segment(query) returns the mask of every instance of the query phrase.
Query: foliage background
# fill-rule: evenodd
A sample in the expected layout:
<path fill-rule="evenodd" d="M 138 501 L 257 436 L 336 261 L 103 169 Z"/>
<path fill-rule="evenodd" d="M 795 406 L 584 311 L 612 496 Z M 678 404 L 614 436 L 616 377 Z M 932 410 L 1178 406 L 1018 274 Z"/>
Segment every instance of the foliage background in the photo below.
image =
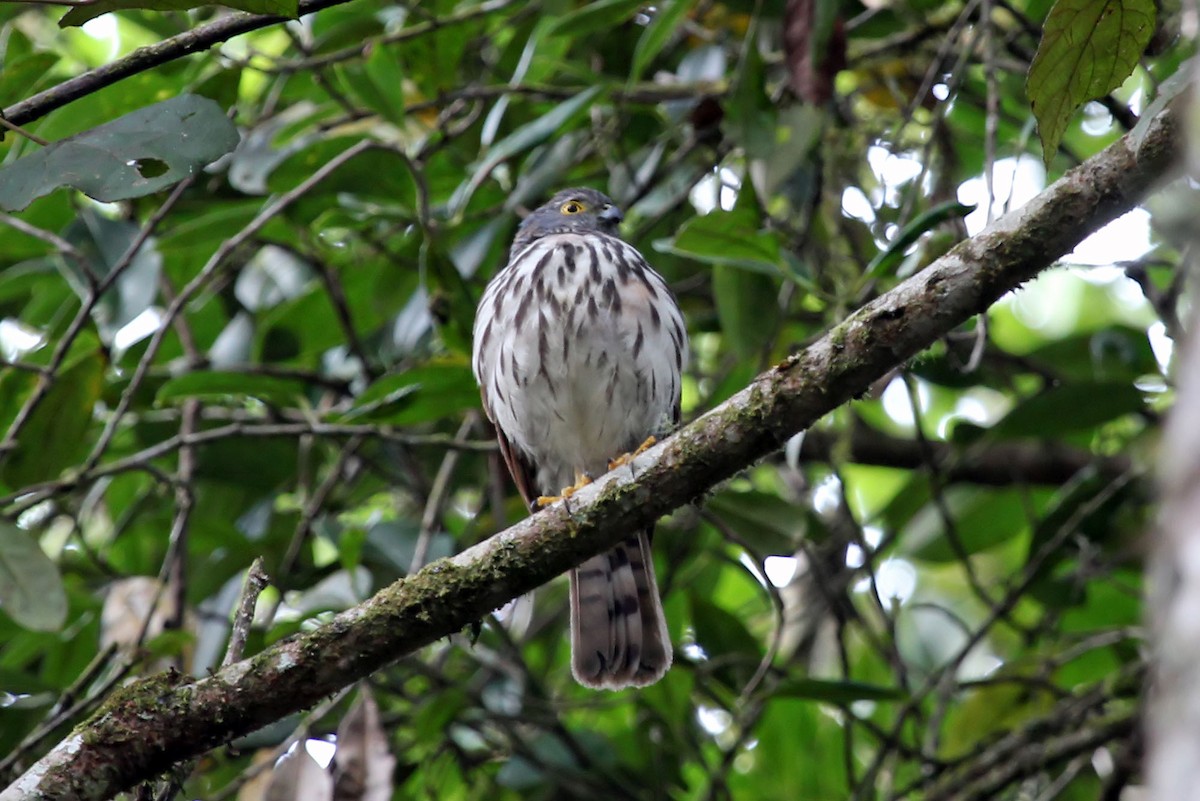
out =
<path fill-rule="evenodd" d="M 521 213 L 561 186 L 596 185 L 627 209 L 626 233 L 672 284 L 686 312 L 695 358 L 683 392 L 685 417 L 697 416 L 1014 202 L 1130 129 L 1191 52 L 1168 5 L 1132 77 L 1069 120 L 1045 170 L 1024 86 L 1050 2 L 706 3 L 435 2 L 405 5 L 356 0 L 142 72 L 25 124 L 32 135 L 53 142 L 186 92 L 213 99 L 242 134 L 235 151 L 173 190 L 106 204 L 62 188 L 0 218 L 0 585 L 0 779 L 11 780 L 126 677 L 169 667 L 200 675 L 220 664 L 246 568 L 260 555 L 274 584 L 262 596 L 247 652 L 313 625 L 427 562 L 477 542 L 524 515 L 483 424 L 467 358 L 474 303 L 503 257 Z M 659 525 L 656 561 L 679 662 L 662 683 L 637 693 L 597 694 L 573 685 L 567 666 L 565 584 L 556 583 L 371 678 L 398 798 L 1114 798 L 1137 776 L 1143 532 L 1151 510 L 1144 466 L 1172 394 L 1170 371 L 1182 282 L 1179 196 L 1169 195 L 1106 240 L 1108 263 L 1049 272 L 793 444 Z M 58 29 L 59 9 L 0 6 L 0 107 L 230 12 L 121 10 L 81 28 Z M 205 758 L 182 782 L 190 798 L 265 798 L 273 757 L 296 741 L 330 741 L 358 693 L 351 691 Z M 12 132 L 0 144 L 5 166 L 41 147 Z M 217 140 L 220 123 L 193 131 Z"/>

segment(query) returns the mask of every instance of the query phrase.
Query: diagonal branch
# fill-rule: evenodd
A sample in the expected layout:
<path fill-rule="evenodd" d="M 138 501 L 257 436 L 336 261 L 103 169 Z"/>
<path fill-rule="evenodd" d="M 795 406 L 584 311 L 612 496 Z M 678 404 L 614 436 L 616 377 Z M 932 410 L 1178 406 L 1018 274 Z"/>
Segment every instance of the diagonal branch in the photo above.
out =
<path fill-rule="evenodd" d="M 62 106 L 126 78 L 180 58 L 202 51 L 242 34 L 286 22 L 286 16 L 240 13 L 226 15 L 217 20 L 137 50 L 117 60 L 66 80 L 0 111 L 0 117 L 15 125 L 33 121 Z M 401 41 L 426 34 L 445 26 L 473 19 L 506 8 L 513 0 L 486 0 L 479 5 L 466 8 L 446 17 L 406 28 L 391 37 L 391 41 Z M 299 0 L 298 17 L 346 3 L 352 0 Z"/>
<path fill-rule="evenodd" d="M 0 801 L 60 798 L 101 799 L 168 769 L 172 765 L 312 704 L 410 652 L 465 627 L 516 596 L 529 591 L 665 513 L 688 502 L 780 446 L 792 435 L 866 390 L 877 379 L 1042 270 L 1092 232 L 1134 206 L 1173 167 L 1180 137 L 1177 115 L 1171 110 L 1154 120 L 1141 140 L 1125 137 L 1065 176 L 1021 209 L 1006 216 L 902 284 L 863 307 L 813 345 L 778 364 L 730 399 L 634 461 L 635 479 L 627 469 L 616 470 L 573 496 L 573 516 L 559 503 L 453 558 L 435 562 L 313 631 L 296 636 L 197 681 L 177 674 L 160 674 L 119 690 L 103 707 L 0 796 Z"/>

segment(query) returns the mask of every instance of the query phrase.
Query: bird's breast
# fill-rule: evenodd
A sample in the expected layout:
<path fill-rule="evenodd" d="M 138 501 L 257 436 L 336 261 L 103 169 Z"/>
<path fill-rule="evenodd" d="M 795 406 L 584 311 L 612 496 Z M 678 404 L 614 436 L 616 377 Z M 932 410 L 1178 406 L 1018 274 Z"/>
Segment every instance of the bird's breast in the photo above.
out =
<path fill-rule="evenodd" d="M 679 310 L 661 278 L 651 270 L 633 247 L 608 236 L 562 235 L 544 238 L 517 255 L 486 293 L 476 325 L 476 373 L 492 406 L 493 420 L 513 442 L 541 465 L 555 465 L 568 479 L 574 470 L 603 471 L 608 459 L 637 445 L 649 434 L 661 432 L 678 400 L 680 376 L 686 356 L 686 341 Z"/>

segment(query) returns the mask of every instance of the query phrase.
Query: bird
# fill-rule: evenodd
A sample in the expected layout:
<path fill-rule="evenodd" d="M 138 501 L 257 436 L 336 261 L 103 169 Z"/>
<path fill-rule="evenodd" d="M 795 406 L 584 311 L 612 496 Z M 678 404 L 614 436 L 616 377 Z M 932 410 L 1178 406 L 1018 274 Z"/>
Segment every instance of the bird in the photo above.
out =
<path fill-rule="evenodd" d="M 521 221 L 504 265 L 492 278 L 481 297 L 473 327 L 472 367 L 486 414 L 496 430 L 500 452 L 530 512 L 566 496 L 615 465 L 624 463 L 680 424 L 681 380 L 688 361 L 688 342 L 684 317 L 667 283 L 618 232 L 624 214 L 608 196 L 589 187 L 560 190 Z M 661 679 L 672 663 L 672 648 L 654 572 L 650 527 L 630 534 L 607 553 L 591 558 L 569 572 L 571 667 L 575 679 L 586 687 L 615 690 L 649 685 Z"/>

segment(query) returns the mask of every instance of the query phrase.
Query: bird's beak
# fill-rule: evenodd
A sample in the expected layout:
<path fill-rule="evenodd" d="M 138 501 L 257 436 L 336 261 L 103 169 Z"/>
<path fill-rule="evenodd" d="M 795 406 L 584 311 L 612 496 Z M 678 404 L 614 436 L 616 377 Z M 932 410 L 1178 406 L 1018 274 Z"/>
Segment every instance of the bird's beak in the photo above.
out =
<path fill-rule="evenodd" d="M 623 213 L 618 207 L 612 204 L 608 204 L 603 208 L 598 216 L 600 220 L 613 224 L 617 224 L 623 221 Z"/>

